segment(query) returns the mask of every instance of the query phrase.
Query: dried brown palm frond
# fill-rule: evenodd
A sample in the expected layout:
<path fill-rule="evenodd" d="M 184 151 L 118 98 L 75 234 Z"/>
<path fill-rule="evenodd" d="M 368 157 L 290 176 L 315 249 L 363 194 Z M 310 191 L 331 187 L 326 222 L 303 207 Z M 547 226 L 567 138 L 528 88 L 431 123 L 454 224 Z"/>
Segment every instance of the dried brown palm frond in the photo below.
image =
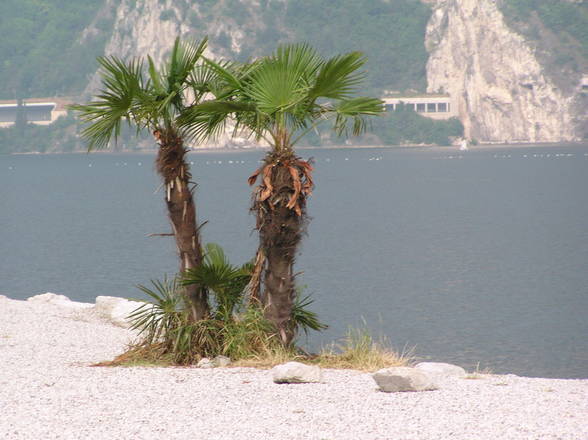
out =
<path fill-rule="evenodd" d="M 263 249 L 259 247 L 256 255 L 253 269 L 251 274 L 251 278 L 248 284 L 245 289 L 245 295 L 247 295 L 250 303 L 255 302 L 260 303 L 260 294 L 261 276 L 263 269 L 265 265 L 266 259 Z"/>
<path fill-rule="evenodd" d="M 248 179 L 249 185 L 253 185 L 257 180 L 258 176 L 262 175 L 262 181 L 254 194 L 254 204 L 258 204 L 262 202 L 269 201 L 267 207 L 270 209 L 284 204 L 286 208 L 293 210 L 298 216 L 302 215 L 304 204 L 304 199 L 310 195 L 314 186 L 312 178 L 313 167 L 309 162 L 296 158 L 282 160 L 269 156 L 266 160 L 266 164 L 255 171 Z M 263 208 L 257 213 L 263 216 Z M 280 171 L 285 169 L 285 173 Z"/>

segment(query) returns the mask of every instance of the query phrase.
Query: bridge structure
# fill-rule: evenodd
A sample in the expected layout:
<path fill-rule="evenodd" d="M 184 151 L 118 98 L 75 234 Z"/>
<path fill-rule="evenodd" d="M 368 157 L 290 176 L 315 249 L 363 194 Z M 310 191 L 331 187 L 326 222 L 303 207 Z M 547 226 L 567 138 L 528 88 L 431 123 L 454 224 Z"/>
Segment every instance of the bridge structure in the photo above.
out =
<path fill-rule="evenodd" d="M 66 105 L 71 103 L 72 101 L 65 98 L 33 98 L 21 100 L 20 108 L 17 100 L 4 101 L 0 101 L 0 128 L 4 128 L 12 126 L 16 121 L 20 111 L 25 119 L 28 123 L 39 125 L 50 125 L 59 118 L 67 115 Z"/>

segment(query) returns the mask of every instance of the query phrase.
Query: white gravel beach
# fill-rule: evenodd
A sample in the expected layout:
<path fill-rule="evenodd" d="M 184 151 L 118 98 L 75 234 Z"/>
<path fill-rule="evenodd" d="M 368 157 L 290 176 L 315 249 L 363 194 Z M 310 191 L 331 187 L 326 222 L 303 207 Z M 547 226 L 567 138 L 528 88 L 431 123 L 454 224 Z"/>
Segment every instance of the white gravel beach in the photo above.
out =
<path fill-rule="evenodd" d="M 324 370 L 324 384 L 274 385 L 269 371 L 243 368 L 149 368 L 91 367 L 91 363 L 111 359 L 121 352 L 132 337 L 129 331 L 112 325 L 84 310 L 75 310 L 57 305 L 12 300 L 0 295 L 0 439 L 391 439 L 397 440 L 422 439 L 506 440 L 515 439 L 588 439 L 588 380 L 570 380 L 526 378 L 509 375 L 486 375 L 479 379 L 445 379 L 437 391 L 413 393 L 379 393 L 370 374 L 352 371 Z"/>

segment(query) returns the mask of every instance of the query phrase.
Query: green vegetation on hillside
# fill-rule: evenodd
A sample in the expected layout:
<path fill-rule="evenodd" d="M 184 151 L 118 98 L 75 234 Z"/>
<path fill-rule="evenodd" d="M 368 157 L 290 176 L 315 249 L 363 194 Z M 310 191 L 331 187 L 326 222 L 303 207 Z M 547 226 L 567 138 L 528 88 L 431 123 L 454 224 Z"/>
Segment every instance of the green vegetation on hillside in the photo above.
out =
<path fill-rule="evenodd" d="M 577 47 L 581 50 L 584 56 L 588 58 L 588 6 L 584 2 L 580 3 L 572 3 L 568 1 L 556 0 L 507 0 L 504 4 L 504 10 L 507 15 L 518 21 L 527 21 L 529 17 L 535 13 L 545 26 L 555 33 L 560 34 L 566 34 L 572 40 L 568 42 L 575 47 L 574 43 L 579 43 Z"/>
<path fill-rule="evenodd" d="M 36 152 L 47 152 L 52 151 L 69 152 L 74 150 L 77 144 L 76 129 L 77 122 L 72 115 L 65 118 L 61 118 L 51 125 L 45 126 L 30 124 L 23 122 L 18 122 L 11 127 L 0 129 L 0 154 Z"/>
<path fill-rule="evenodd" d="M 385 145 L 416 144 L 433 144 L 443 146 L 451 145 L 451 138 L 459 137 L 463 136 L 463 126 L 457 118 L 452 118 L 448 120 L 435 120 L 425 117 L 414 111 L 409 109 L 402 109 L 391 112 L 388 112 L 384 117 L 380 118 L 374 122 L 373 131 Z"/>
<path fill-rule="evenodd" d="M 329 54 L 357 50 L 362 51 L 369 58 L 367 85 L 373 90 L 391 89 L 400 91 L 410 89 L 424 91 L 426 87 L 426 64 L 428 57 L 424 44 L 426 25 L 431 13 L 430 8 L 419 0 L 397 0 L 393 1 L 369 0 L 305 0 L 307 1 L 289 1 L 286 17 L 286 21 L 298 42 L 308 40 L 322 53 Z"/>
<path fill-rule="evenodd" d="M 262 1 L 263 22 L 268 27 L 258 34 L 254 46 L 249 47 L 245 55 L 256 55 L 265 54 L 273 50 L 278 42 L 308 42 L 325 56 L 335 53 L 354 51 L 361 51 L 369 58 L 368 75 L 366 79 L 367 92 L 372 93 L 388 89 L 403 91 L 409 89 L 424 91 L 426 87 L 426 76 L 425 67 L 428 56 L 424 44 L 426 25 L 431 13 L 430 7 L 417 0 L 397 0 L 391 1 L 373 0 L 288 0 L 285 7 L 279 2 Z"/>
<path fill-rule="evenodd" d="M 112 25 L 109 18 L 96 19 L 94 26 L 98 32 L 83 38 L 81 32 L 90 24 L 102 5 L 104 1 L 90 0 L 1 0 L 0 5 L 0 67 L 0 99 L 14 99 L 18 97 L 36 97 L 77 94 L 83 90 L 88 82 L 88 76 L 97 69 L 95 58 L 102 53 Z"/>
<path fill-rule="evenodd" d="M 569 90 L 576 86 L 578 74 L 588 71 L 588 4 L 584 2 L 578 3 L 562 0 L 505 0 L 501 7 L 504 14 L 511 27 L 537 46 L 539 55 L 549 74 L 563 90 Z"/>

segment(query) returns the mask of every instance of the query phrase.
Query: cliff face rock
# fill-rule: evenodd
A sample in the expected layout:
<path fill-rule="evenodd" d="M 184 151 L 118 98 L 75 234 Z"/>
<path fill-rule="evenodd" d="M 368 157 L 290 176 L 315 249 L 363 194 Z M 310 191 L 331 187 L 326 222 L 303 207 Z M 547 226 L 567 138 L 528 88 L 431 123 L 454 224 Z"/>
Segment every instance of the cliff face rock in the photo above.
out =
<path fill-rule="evenodd" d="M 576 117 L 574 110 L 575 95 L 566 94 L 548 78 L 530 46 L 526 44 L 523 38 L 508 27 L 494 0 L 428 0 L 434 8 L 426 33 L 426 46 L 430 56 L 427 65 L 428 92 L 445 92 L 451 95 L 464 125 L 466 136 L 484 142 L 556 142 L 577 140 Z"/>
<path fill-rule="evenodd" d="M 192 38 L 198 40 L 206 35 L 210 38 L 209 53 L 221 57 L 241 58 L 255 55 L 255 43 L 260 34 L 270 25 L 280 27 L 281 23 L 268 23 L 263 14 L 276 4 L 284 4 L 284 0 L 203 0 L 196 2 L 189 0 L 107 0 L 109 7 L 117 9 L 113 35 L 106 48 L 106 53 L 123 57 L 150 54 L 156 62 L 160 61 L 169 49 L 177 36 Z"/>

